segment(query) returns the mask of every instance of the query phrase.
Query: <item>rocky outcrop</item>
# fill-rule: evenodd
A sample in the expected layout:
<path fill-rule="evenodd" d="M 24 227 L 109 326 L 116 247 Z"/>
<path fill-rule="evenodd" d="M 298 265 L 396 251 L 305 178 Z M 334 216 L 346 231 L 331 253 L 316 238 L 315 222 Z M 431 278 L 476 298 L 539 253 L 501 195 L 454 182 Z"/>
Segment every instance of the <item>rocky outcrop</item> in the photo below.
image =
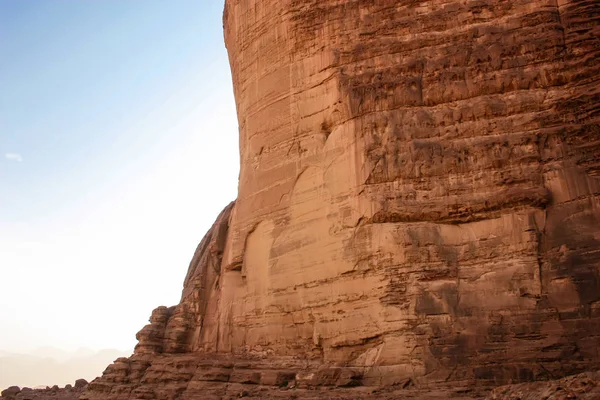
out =
<path fill-rule="evenodd" d="M 2 391 L 1 394 L 0 399 L 5 400 L 78 400 L 87 387 L 88 383 L 85 379 L 78 379 L 73 386 L 69 384 L 62 388 L 60 388 L 56 385 L 42 389 L 34 389 L 26 387 L 21 388 L 16 386 L 12 386 Z"/>
<path fill-rule="evenodd" d="M 491 394 L 487 397 L 487 400 L 565 400 L 569 399 L 590 400 L 600 399 L 600 372 L 589 372 L 549 382 L 542 382 L 526 383 L 501 387 L 493 390 Z"/>
<path fill-rule="evenodd" d="M 434 386 L 417 388 L 410 379 L 399 385 L 375 388 L 346 385 L 340 379 L 344 374 L 341 370 L 324 372 L 324 370 L 312 377 L 304 375 L 299 382 L 289 376 L 289 372 L 275 370 L 273 364 L 262 363 L 263 372 L 247 370 L 249 363 L 217 356 L 209 361 L 201 356 L 190 363 L 204 366 L 204 372 L 194 376 L 202 379 L 197 380 L 192 391 L 186 391 L 186 398 L 195 398 L 208 399 L 214 398 L 281 399 L 343 399 L 372 398 L 392 400 L 400 399 L 439 400 L 451 399 L 458 400 L 482 399 L 491 400 L 565 400 L 569 399 L 594 400 L 600 398 L 600 372 L 589 372 L 557 380 L 503 386 L 495 389 L 486 396 L 486 388 L 476 387 L 464 387 Z M 15 400 L 77 400 L 88 383 L 74 386 L 68 385 L 61 390 L 57 387 L 41 389 L 11 387 L 3 391 L 0 399 Z M 136 390 L 133 398 L 176 398 L 181 391 L 173 390 L 172 382 L 163 381 L 164 386 L 156 383 Z M 185 366 L 191 364 L 183 360 L 191 356 L 175 355 L 171 361 L 172 365 Z M 128 398 L 131 394 L 125 393 L 123 398 Z M 253 361 L 257 367 L 261 362 Z M 317 386 L 310 386 L 318 382 Z"/>
<path fill-rule="evenodd" d="M 0 394 L 2 398 L 10 398 L 16 396 L 22 390 L 17 386 L 12 386 L 2 390 L 2 392 Z"/>
<path fill-rule="evenodd" d="M 180 305 L 154 310 L 150 324 L 137 334 L 140 342 L 133 357 L 119 360 L 90 385 L 89 399 L 224 397 L 248 385 L 259 388 L 289 385 L 321 388 L 358 385 L 362 387 L 433 386 L 472 387 L 554 378 L 600 367 L 600 46 L 600 4 L 593 0 L 475 0 L 471 1 L 303 0 L 226 0 L 224 16 L 225 39 L 229 53 L 239 120 L 241 165 L 238 200 L 226 208 L 196 251 L 186 278 Z"/>
<path fill-rule="evenodd" d="M 229 218 L 234 204 L 233 202 L 224 209 L 199 245 L 190 264 L 184 283 L 184 288 L 180 304 L 169 308 L 162 306 L 154 310 L 150 318 L 150 324 L 144 327 L 136 336 L 138 343 L 134 354 L 186 353 L 195 348 L 199 333 L 203 331 L 207 312 L 214 312 L 215 302 L 218 298 L 219 292 L 219 279 L 221 272 L 221 262 L 227 238 Z"/>

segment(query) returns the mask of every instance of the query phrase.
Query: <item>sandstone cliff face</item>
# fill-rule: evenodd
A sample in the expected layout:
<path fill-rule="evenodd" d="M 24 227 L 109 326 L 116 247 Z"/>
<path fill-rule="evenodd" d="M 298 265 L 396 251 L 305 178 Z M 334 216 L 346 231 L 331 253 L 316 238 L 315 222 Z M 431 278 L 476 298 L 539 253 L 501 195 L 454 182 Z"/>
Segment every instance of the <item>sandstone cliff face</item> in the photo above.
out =
<path fill-rule="evenodd" d="M 240 125 L 242 167 L 238 201 L 232 216 L 230 240 L 224 260 L 223 291 L 229 293 L 220 317 L 219 352 L 259 345 L 280 354 L 321 353 L 324 359 L 371 367 L 365 373 L 374 380 L 420 376 L 430 379 L 530 379 L 541 374 L 562 374 L 599 363 L 600 283 L 600 167 L 599 2 L 591 1 L 239 1 L 228 1 L 225 10 L 226 41 L 230 54 Z"/>
<path fill-rule="evenodd" d="M 437 382 L 493 384 L 556 377 L 600 366 L 600 22 L 600 3 L 594 0 L 462 0 L 458 1 L 366 0 L 226 0 L 224 16 L 225 38 L 230 57 L 240 128 L 241 167 L 238 200 L 224 211 L 199 247 L 186 278 L 182 302 L 174 308 L 155 309 L 150 324 L 137 335 L 140 342 L 132 359 L 119 361 L 89 387 L 106 398 L 184 398 L 214 382 L 280 384 L 295 381 L 308 385 L 329 384 L 390 385 L 410 381 L 419 385 Z M 151 385 L 172 383 L 172 393 L 157 395 Z M 219 379 L 205 371 L 213 353 Z M 149 397 L 126 397 L 137 391 Z"/>

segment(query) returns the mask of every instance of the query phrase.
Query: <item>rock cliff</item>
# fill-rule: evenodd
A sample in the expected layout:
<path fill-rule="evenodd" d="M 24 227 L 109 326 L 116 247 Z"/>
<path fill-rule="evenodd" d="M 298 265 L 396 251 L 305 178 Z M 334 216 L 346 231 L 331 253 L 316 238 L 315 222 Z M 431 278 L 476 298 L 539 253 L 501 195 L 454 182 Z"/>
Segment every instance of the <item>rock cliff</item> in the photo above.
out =
<path fill-rule="evenodd" d="M 87 399 L 169 399 L 252 394 L 260 388 L 392 387 L 450 384 L 456 388 L 555 378 L 600 367 L 600 39 L 600 2 L 593 0 L 226 0 L 224 15 L 225 41 L 229 52 L 239 123 L 241 168 L 238 199 L 224 210 L 199 246 L 189 268 L 180 305 L 155 309 L 148 325 L 138 333 L 139 344 L 131 358 L 118 360 L 88 387 Z"/>

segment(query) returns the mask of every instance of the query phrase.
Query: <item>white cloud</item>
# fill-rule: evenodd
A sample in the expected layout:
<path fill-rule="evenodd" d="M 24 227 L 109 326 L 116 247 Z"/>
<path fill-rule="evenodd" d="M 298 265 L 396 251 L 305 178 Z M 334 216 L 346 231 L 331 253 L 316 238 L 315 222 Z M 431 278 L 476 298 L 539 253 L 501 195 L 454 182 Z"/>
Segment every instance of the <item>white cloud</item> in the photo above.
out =
<path fill-rule="evenodd" d="M 6 159 L 11 161 L 22 162 L 23 160 L 21 154 L 17 153 L 5 153 L 5 157 Z"/>

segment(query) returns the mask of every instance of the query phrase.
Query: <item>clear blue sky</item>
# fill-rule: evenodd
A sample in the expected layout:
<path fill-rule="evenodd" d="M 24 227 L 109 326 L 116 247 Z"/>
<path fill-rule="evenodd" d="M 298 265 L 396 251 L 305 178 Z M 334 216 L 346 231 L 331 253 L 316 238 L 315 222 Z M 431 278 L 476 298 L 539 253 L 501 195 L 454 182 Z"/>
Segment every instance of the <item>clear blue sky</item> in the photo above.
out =
<path fill-rule="evenodd" d="M 135 345 L 135 333 L 144 325 L 154 306 L 177 304 L 187 266 L 196 245 L 219 212 L 236 195 L 239 166 L 237 125 L 230 73 L 222 32 L 223 0 L 1 0 L 0 13 L 0 350 L 22 351 L 48 345 L 64 348 L 127 348 Z"/>

